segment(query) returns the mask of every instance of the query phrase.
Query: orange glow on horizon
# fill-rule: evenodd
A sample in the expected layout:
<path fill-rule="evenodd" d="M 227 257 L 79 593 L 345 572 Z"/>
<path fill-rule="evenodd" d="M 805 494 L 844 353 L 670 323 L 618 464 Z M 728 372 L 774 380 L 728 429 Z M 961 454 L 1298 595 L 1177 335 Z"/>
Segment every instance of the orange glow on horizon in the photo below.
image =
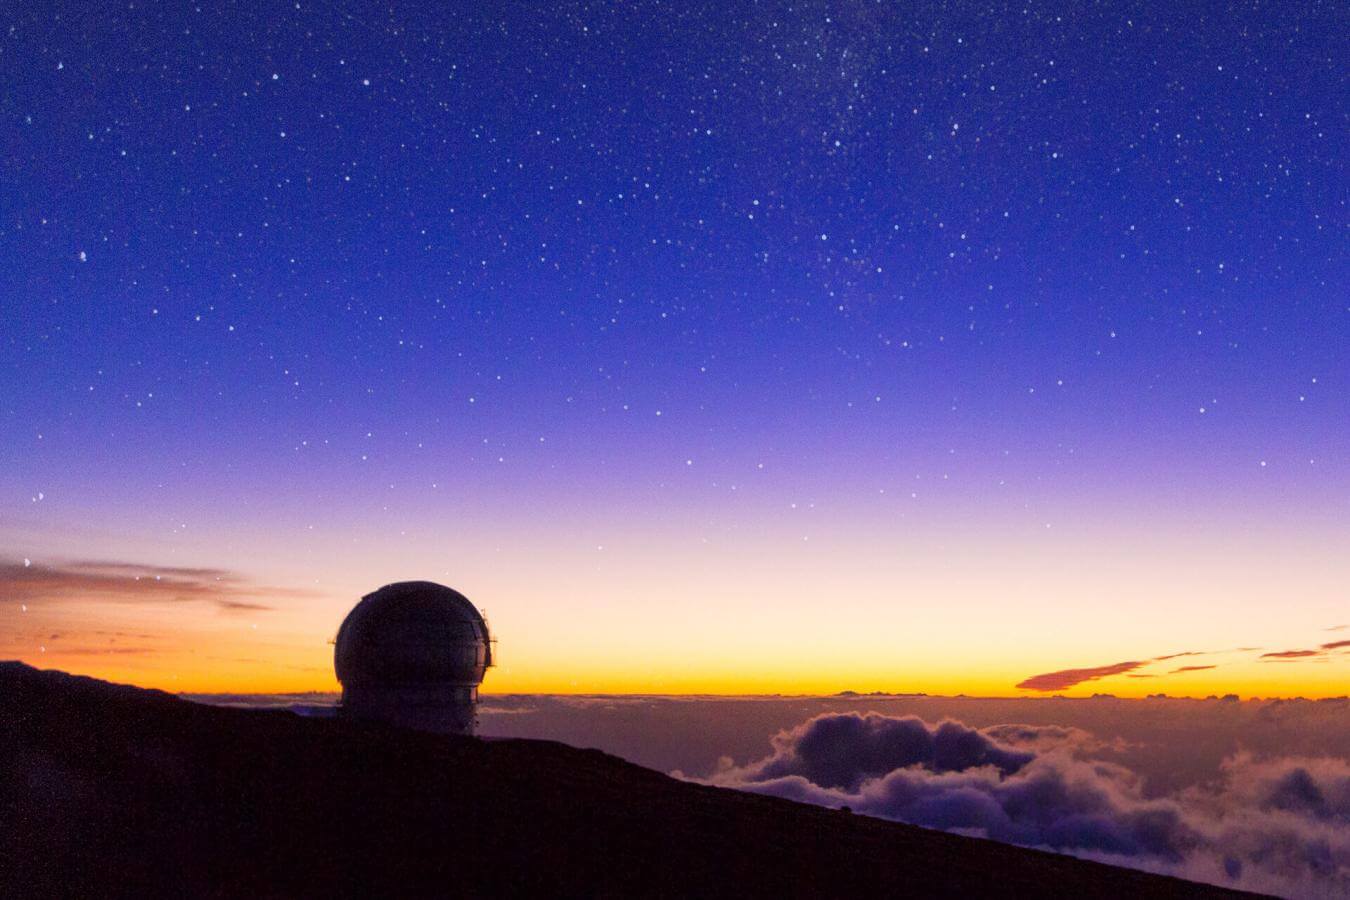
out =
<path fill-rule="evenodd" d="M 1331 657 L 1315 661 L 1279 663 L 1250 658 L 1228 661 L 1206 671 L 1169 674 L 1165 665 L 1154 665 L 1145 678 L 1116 675 L 1048 693 L 1014 687 L 1028 673 L 1024 667 L 961 672 L 952 670 L 909 668 L 887 670 L 871 665 L 824 667 L 797 671 L 760 665 L 681 671 L 674 663 L 665 669 L 657 659 L 638 671 L 618 666 L 550 672 L 547 667 L 506 665 L 490 669 L 483 685 L 483 695 L 525 693 L 551 694 L 756 695 L 831 695 L 843 691 L 990 697 L 1087 697 L 1099 692 L 1125 698 L 1141 698 L 1154 693 L 1198 698 L 1236 694 L 1244 699 L 1286 697 L 1323 698 L 1350 694 L 1350 657 Z M 17 657 L 27 664 L 138 686 L 183 693 L 285 693 L 332 692 L 341 689 L 332 673 L 331 646 L 286 649 L 273 660 L 222 657 L 229 647 L 216 642 L 196 649 L 177 647 L 146 655 L 98 656 L 42 652 Z"/>
<path fill-rule="evenodd" d="M 450 552 L 439 542 L 328 543 L 304 552 L 236 535 L 208 535 L 170 566 L 78 561 L 144 559 L 132 546 L 109 542 L 94 549 L 78 534 L 44 560 L 6 562 L 0 658 L 169 691 L 262 693 L 336 690 L 330 641 L 346 613 L 362 595 L 384 583 L 415 577 L 450 583 L 484 610 L 498 644 L 498 663 L 485 680 L 484 693 L 831 694 L 844 690 L 979 696 L 1212 695 L 1329 697 L 1350 694 L 1350 646 L 1321 649 L 1349 636 L 1343 598 L 1348 569 L 1333 531 L 1296 538 L 1273 527 L 1230 532 L 1194 528 L 1190 522 L 1107 530 L 1086 521 L 1058 532 L 988 521 L 889 533 L 866 521 L 807 542 L 787 528 L 737 531 L 717 543 L 690 540 L 676 521 L 662 531 L 614 527 L 601 539 L 560 528 L 530 533 L 508 548 L 494 535 L 469 534 Z M 1134 669 L 1043 693 L 1015 687 L 1032 676 L 1122 663 L 1139 662 Z M 1265 658 L 1262 654 L 1317 650 L 1312 657 Z"/>

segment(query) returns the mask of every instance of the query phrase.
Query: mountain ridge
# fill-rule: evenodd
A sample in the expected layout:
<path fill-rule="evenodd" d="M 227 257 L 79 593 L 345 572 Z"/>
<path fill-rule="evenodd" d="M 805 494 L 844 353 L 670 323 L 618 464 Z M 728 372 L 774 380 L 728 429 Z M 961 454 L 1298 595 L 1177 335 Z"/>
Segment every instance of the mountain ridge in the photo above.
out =
<path fill-rule="evenodd" d="M 0 820 L 11 833 L 0 842 L 0 892 L 7 895 L 160 896 L 355 896 L 396 892 L 402 896 L 787 896 L 892 895 L 1013 897 L 1251 897 L 1221 888 L 772 798 L 681 781 L 603 753 L 547 741 L 509 739 L 488 741 L 423 734 L 335 718 L 305 718 L 283 711 L 211 707 L 153 691 L 0 662 L 0 759 Z"/>

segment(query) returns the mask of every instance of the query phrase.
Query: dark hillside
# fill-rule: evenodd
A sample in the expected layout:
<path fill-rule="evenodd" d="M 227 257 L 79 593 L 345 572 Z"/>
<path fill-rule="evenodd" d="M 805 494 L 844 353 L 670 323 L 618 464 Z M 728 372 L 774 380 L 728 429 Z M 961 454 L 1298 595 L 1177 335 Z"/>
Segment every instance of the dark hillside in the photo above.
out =
<path fill-rule="evenodd" d="M 769 798 L 685 783 L 601 753 L 548 742 L 517 740 L 486 742 L 383 729 L 341 720 L 201 706 L 165 694 L 0 663 L 0 896 L 135 896 L 435 895 L 706 896 L 1220 897 L 1234 895 L 1221 889 Z"/>

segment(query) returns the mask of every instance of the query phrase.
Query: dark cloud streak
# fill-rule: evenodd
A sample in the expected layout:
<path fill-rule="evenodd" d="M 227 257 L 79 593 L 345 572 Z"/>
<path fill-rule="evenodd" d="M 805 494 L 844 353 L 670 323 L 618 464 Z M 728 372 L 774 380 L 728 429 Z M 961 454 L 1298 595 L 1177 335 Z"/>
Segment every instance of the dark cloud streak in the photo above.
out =
<path fill-rule="evenodd" d="M 1110 676 L 1127 673 L 1147 665 L 1149 661 L 1127 661 L 1098 667 L 1062 670 L 1032 676 L 1015 685 L 1020 689 L 1048 692 L 1064 690 L 1079 684 Z"/>
<path fill-rule="evenodd" d="M 30 603 L 96 600 L 117 603 L 168 603 L 199 602 L 212 603 L 226 611 L 266 611 L 276 608 L 263 598 L 303 595 L 301 591 L 253 584 L 241 574 L 222 569 L 157 566 L 120 561 L 80 561 L 42 565 L 7 560 L 0 562 L 0 600 Z"/>
<path fill-rule="evenodd" d="M 1082 683 L 1119 675 L 1131 678 L 1151 678 L 1159 676 L 1153 673 L 1142 673 L 1135 671 L 1157 662 L 1163 662 L 1182 658 L 1233 653 L 1260 652 L 1260 647 L 1240 647 L 1227 650 L 1205 651 L 1183 651 L 1136 661 L 1129 661 L 1100 666 L 1056 671 L 1030 676 L 1014 686 L 1019 689 L 1047 692 L 1063 691 Z M 1323 643 L 1319 649 L 1304 649 L 1269 652 L 1261 654 L 1261 660 L 1290 662 L 1326 656 L 1327 651 L 1343 647 L 1350 647 L 1350 640 Z M 1177 674 L 1215 669 L 1217 665 L 1178 666 L 1165 674 Z M 1328 631 L 1341 630 L 1342 625 Z"/>

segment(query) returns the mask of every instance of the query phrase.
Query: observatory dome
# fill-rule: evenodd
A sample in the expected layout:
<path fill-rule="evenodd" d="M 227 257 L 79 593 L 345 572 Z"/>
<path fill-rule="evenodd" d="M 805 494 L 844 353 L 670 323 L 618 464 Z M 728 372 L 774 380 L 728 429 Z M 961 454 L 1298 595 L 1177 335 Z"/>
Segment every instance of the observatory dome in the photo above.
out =
<path fill-rule="evenodd" d="M 335 672 L 344 689 L 446 684 L 477 685 L 492 662 L 489 634 L 484 618 L 467 598 L 451 588 L 423 580 L 389 584 L 364 597 L 345 618 L 336 637 Z"/>
<path fill-rule="evenodd" d="M 336 674 L 343 687 L 340 715 L 439 733 L 471 734 L 474 730 L 478 687 L 492 661 L 492 645 L 485 619 L 468 599 L 452 589 L 432 582 L 412 581 L 387 585 L 364 597 L 347 616 L 337 634 L 334 658 Z"/>

